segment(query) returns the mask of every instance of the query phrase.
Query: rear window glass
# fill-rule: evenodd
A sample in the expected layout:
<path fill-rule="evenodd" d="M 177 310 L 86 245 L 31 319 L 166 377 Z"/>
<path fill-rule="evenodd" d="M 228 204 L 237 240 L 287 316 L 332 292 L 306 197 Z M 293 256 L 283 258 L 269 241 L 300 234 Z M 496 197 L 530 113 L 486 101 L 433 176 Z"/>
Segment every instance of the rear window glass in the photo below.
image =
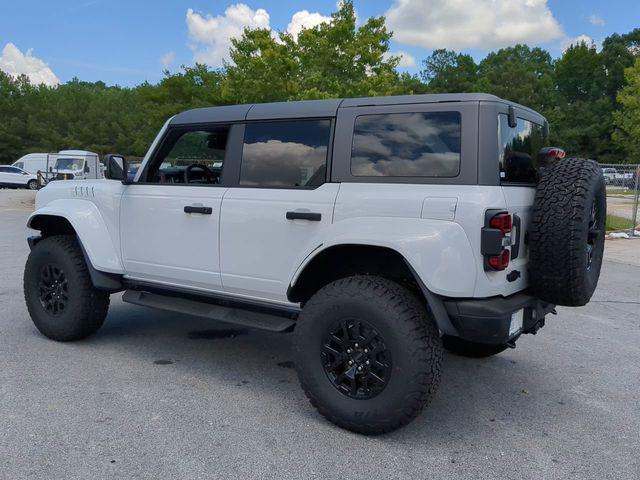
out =
<path fill-rule="evenodd" d="M 539 150 L 548 144 L 543 126 L 530 121 L 518 118 L 516 128 L 509 127 L 507 115 L 501 113 L 499 117 L 500 180 L 504 183 L 535 183 L 537 179 L 537 157 Z"/>
<path fill-rule="evenodd" d="M 461 155 L 461 118 L 459 112 L 423 112 L 417 113 L 366 115 L 356 117 L 353 141 L 351 163 L 351 173 L 355 176 L 421 177 L 454 177 L 459 174 Z"/>

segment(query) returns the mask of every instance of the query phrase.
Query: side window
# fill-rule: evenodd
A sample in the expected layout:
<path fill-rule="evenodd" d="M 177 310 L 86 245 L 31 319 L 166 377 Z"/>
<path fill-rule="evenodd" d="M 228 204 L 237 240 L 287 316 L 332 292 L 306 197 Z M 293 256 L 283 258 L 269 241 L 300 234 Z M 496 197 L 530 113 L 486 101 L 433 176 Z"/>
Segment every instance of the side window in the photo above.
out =
<path fill-rule="evenodd" d="M 22 169 L 24 169 L 24 164 L 21 162 L 15 164 L 15 167 Z"/>
<path fill-rule="evenodd" d="M 459 112 L 424 112 L 420 113 L 382 114 L 363 115 L 356 118 L 353 138 L 351 162 L 351 173 L 355 176 L 420 177 L 454 177 L 459 174 L 461 158 L 461 117 Z"/>
<path fill-rule="evenodd" d="M 500 114 L 499 118 L 500 178 L 502 182 L 521 183 L 535 183 L 537 178 L 537 155 L 541 148 L 548 144 L 543 126 L 521 118 L 517 118 L 517 126 L 513 128 L 509 127 L 507 115 Z"/>
<path fill-rule="evenodd" d="M 300 121 L 286 121 L 251 123 L 246 125 L 241 167 L 240 184 L 247 186 L 289 187 L 303 187 L 318 186 L 325 182 L 327 157 L 331 127 L 330 120 L 304 120 Z"/>
<path fill-rule="evenodd" d="M 228 124 L 221 126 L 201 127 L 190 129 L 177 129 L 169 133 L 147 169 L 144 182 L 151 183 L 214 184 L 219 183 L 224 162 L 230 127 Z"/>
<path fill-rule="evenodd" d="M 6 167 L 0 167 L 0 173 L 8 173 L 8 168 Z"/>

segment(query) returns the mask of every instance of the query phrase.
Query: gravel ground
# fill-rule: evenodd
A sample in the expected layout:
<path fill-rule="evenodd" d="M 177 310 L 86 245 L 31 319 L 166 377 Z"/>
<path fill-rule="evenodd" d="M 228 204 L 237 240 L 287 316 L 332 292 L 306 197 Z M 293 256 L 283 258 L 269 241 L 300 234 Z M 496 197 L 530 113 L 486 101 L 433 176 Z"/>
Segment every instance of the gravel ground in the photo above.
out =
<path fill-rule="evenodd" d="M 322 419 L 308 403 L 300 389 L 291 362 L 290 335 L 241 330 L 223 324 L 124 304 L 116 294 L 104 328 L 92 339 L 72 344 L 55 343 L 42 337 L 32 325 L 23 303 L 21 277 L 27 253 L 25 220 L 30 205 L 0 201 L 0 475 L 0 479 L 189 478 L 301 478 L 574 479 L 636 479 L 640 478 L 640 263 L 636 260 L 640 241 L 616 242 L 605 262 L 598 292 L 588 306 L 576 309 L 560 308 L 538 335 L 522 337 L 517 348 L 489 359 L 473 360 L 446 355 L 442 385 L 436 399 L 424 414 L 403 430 L 373 439 L 338 429 Z"/>

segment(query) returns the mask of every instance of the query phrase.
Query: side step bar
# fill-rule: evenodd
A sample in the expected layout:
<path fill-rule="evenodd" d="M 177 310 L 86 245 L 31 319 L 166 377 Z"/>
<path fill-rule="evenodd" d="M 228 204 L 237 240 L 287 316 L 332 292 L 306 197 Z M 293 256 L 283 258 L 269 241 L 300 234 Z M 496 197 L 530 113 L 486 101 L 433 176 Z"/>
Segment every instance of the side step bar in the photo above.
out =
<path fill-rule="evenodd" d="M 179 297 L 134 290 L 126 290 L 122 298 L 123 301 L 128 303 L 197 316 L 252 328 L 275 332 L 283 332 L 292 328 L 296 324 L 293 319 L 271 314 L 213 304 Z"/>

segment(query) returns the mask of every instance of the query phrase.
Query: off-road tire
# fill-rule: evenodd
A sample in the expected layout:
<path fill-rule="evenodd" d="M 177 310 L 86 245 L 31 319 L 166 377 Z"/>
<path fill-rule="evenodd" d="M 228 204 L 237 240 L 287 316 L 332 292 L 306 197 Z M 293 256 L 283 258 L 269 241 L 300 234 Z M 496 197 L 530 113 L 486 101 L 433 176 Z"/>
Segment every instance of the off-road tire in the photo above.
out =
<path fill-rule="evenodd" d="M 606 194 L 604 177 L 597 163 L 591 160 L 571 158 L 559 162 L 543 171 L 537 188 L 533 210 L 532 222 L 529 233 L 530 260 L 529 265 L 530 282 L 534 294 L 545 301 L 559 305 L 572 306 L 585 305 L 590 299 L 597 285 L 603 258 L 606 214 Z M 590 264 L 588 260 L 589 246 L 591 251 Z"/>
<path fill-rule="evenodd" d="M 106 317 L 109 305 L 109 293 L 95 289 L 92 283 L 82 250 L 76 237 L 71 235 L 59 235 L 45 238 L 38 242 L 30 253 L 25 268 L 23 283 L 26 305 L 33 322 L 41 333 L 51 339 L 64 342 L 80 340 L 93 334 L 101 327 Z M 46 309 L 41 300 L 41 278 L 43 270 L 50 265 L 63 272 L 67 284 L 66 289 L 67 305 L 55 316 Z"/>
<path fill-rule="evenodd" d="M 302 388 L 312 404 L 327 419 L 340 427 L 359 433 L 371 435 L 381 434 L 395 430 L 411 422 L 430 402 L 439 386 L 442 358 L 442 345 L 438 330 L 432 316 L 421 301 L 409 290 L 390 280 L 374 276 L 357 275 L 335 281 L 322 288 L 305 304 L 294 330 L 294 343 L 295 363 Z M 379 332 L 390 354 L 392 365 L 387 383 L 383 390 L 371 399 L 352 398 L 336 388 L 325 371 L 321 357 L 323 340 L 332 327 L 346 319 L 364 320 Z"/>
<path fill-rule="evenodd" d="M 451 353 L 459 356 L 471 358 L 486 358 L 501 353 L 509 347 L 504 344 L 486 344 L 468 341 L 455 337 L 445 335 L 442 340 L 444 348 Z"/>

